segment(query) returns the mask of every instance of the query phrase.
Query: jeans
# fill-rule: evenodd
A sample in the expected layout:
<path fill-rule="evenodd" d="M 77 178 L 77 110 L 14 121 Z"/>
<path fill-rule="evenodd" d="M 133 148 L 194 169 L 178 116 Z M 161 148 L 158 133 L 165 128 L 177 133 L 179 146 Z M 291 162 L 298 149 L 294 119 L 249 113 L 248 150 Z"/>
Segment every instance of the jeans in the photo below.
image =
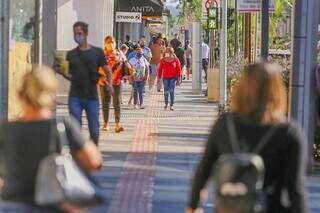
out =
<path fill-rule="evenodd" d="M 76 97 L 69 97 L 68 106 L 69 104 L 69 111 L 72 116 L 82 125 L 82 114 L 83 110 L 85 110 L 88 121 L 89 130 L 91 139 L 93 140 L 96 145 L 98 144 L 99 136 L 99 100 L 91 99 L 87 99 Z"/>
<path fill-rule="evenodd" d="M 209 59 L 202 59 L 202 69 L 204 70 L 205 76 L 205 80 L 207 80 L 207 76 L 209 63 Z"/>
<path fill-rule="evenodd" d="M 152 90 L 155 83 L 155 79 L 156 81 L 159 65 L 160 64 L 151 64 L 151 73 L 149 77 L 149 89 Z"/>
<path fill-rule="evenodd" d="M 173 106 L 174 104 L 175 89 L 177 78 L 172 78 L 168 79 L 164 78 L 163 80 L 164 88 L 164 94 L 165 104 L 167 107 L 169 100 L 168 102 L 169 98 L 169 94 L 170 96 L 170 106 Z"/>
<path fill-rule="evenodd" d="M 109 117 L 111 100 L 111 94 L 110 94 L 107 86 L 102 86 L 100 87 L 100 91 L 102 106 L 103 116 L 104 122 L 106 125 L 109 121 Z M 122 86 L 118 85 L 119 86 L 113 85 L 114 93 L 113 97 L 112 95 L 114 109 L 115 111 L 115 122 L 118 123 L 120 122 L 121 108 L 121 87 Z"/>
<path fill-rule="evenodd" d="M 144 82 L 142 81 L 135 81 L 133 82 L 134 94 L 134 105 L 137 105 L 138 103 L 138 97 L 139 99 L 139 105 L 141 106 L 143 103 L 143 98 L 144 86 Z"/>

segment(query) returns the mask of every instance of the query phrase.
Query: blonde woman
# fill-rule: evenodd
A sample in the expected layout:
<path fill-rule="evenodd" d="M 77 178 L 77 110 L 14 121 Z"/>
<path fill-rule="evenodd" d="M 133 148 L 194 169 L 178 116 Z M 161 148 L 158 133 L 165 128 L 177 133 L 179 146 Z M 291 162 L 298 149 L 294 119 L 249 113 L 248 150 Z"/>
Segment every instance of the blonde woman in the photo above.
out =
<path fill-rule="evenodd" d="M 15 202 L 35 206 L 34 198 L 35 188 L 35 181 L 39 164 L 42 159 L 49 155 L 49 144 L 52 138 L 57 138 L 52 131 L 56 123 L 52 110 L 55 106 L 55 97 L 58 87 L 58 83 L 52 70 L 46 67 L 35 67 L 32 71 L 25 74 L 22 81 L 22 85 L 19 91 L 19 95 L 23 111 L 22 115 L 18 120 L 10 122 L 2 122 L 0 125 L 0 183 L 1 199 L 8 202 Z M 77 161 L 88 171 L 93 171 L 97 170 L 101 167 L 102 161 L 101 155 L 93 141 L 85 140 L 81 134 L 79 125 L 74 121 L 65 119 L 66 130 L 70 145 L 71 151 Z M 51 212 L 48 210 L 43 210 L 40 212 Z"/>
<path fill-rule="evenodd" d="M 175 88 L 176 84 L 180 85 L 181 81 L 181 71 L 182 73 L 181 66 L 179 60 L 174 53 L 174 49 L 170 47 L 167 47 L 164 53 L 164 58 L 161 60 L 158 71 L 158 82 L 160 82 L 160 79 L 163 79 L 164 91 L 165 109 L 169 108 L 168 107 L 169 101 L 169 94 L 170 96 L 170 110 L 173 111 L 174 109 L 175 92 Z"/>
<path fill-rule="evenodd" d="M 263 158 L 265 169 L 265 176 L 263 190 L 266 197 L 266 213 L 274 213 L 287 212 L 302 213 L 307 212 L 304 203 L 304 196 L 303 177 L 305 164 L 303 154 L 303 143 L 299 128 L 292 123 L 286 121 L 286 94 L 282 79 L 280 70 L 277 66 L 267 63 L 256 63 L 248 66 L 244 71 L 241 78 L 232 93 L 231 100 L 231 112 L 221 115 L 214 125 L 207 142 L 203 157 L 196 171 L 194 179 L 189 207 L 185 212 L 189 213 L 202 212 L 199 206 L 200 192 L 202 190 L 212 174 L 213 166 L 222 154 L 231 152 L 231 142 L 230 137 L 227 131 L 227 120 L 231 117 L 234 122 L 235 130 L 240 147 L 250 151 L 254 148 L 262 137 L 273 128 L 275 128 L 273 133 L 259 154 Z M 281 199 L 283 191 L 287 192 L 288 198 L 287 206 L 285 208 Z M 216 212 L 223 212 L 216 206 Z"/>

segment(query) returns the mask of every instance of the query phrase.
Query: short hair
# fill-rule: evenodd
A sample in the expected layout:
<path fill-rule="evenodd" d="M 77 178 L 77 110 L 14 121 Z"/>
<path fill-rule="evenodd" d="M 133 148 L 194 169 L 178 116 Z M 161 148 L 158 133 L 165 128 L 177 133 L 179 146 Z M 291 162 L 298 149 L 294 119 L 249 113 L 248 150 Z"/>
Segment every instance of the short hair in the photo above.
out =
<path fill-rule="evenodd" d="M 120 47 L 120 50 L 129 50 L 129 48 L 126 44 L 122 44 Z"/>
<path fill-rule="evenodd" d="M 141 49 L 141 46 L 139 44 L 135 44 L 133 48 L 134 50 Z"/>
<path fill-rule="evenodd" d="M 51 107 L 55 100 L 55 96 L 58 89 L 58 82 L 56 78 L 55 74 L 52 69 L 44 65 L 40 66 L 38 65 L 34 65 L 31 71 L 27 72 L 22 79 L 22 84 L 19 90 L 19 95 L 20 99 L 24 101 L 34 107 L 39 108 L 47 107 Z"/>
<path fill-rule="evenodd" d="M 88 26 L 90 26 L 86 23 L 81 21 L 77 21 L 79 22 L 74 23 L 73 28 L 74 30 L 76 27 L 80 27 L 83 31 L 84 33 L 88 34 Z"/>

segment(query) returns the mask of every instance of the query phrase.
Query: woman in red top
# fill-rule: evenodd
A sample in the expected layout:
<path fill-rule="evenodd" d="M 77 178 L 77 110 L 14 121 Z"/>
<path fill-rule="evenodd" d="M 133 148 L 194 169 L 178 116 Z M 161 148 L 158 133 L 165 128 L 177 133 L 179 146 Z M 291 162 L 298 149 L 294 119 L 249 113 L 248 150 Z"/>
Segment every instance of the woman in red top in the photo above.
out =
<path fill-rule="evenodd" d="M 174 104 L 174 95 L 176 83 L 178 85 L 180 85 L 181 81 L 181 66 L 179 60 L 174 53 L 174 52 L 173 48 L 169 47 L 165 50 L 164 54 L 164 58 L 161 60 L 158 71 L 158 83 L 162 77 L 163 80 L 164 88 L 165 110 L 166 109 L 168 108 L 169 93 L 170 95 L 170 111 L 174 110 L 173 106 Z"/>

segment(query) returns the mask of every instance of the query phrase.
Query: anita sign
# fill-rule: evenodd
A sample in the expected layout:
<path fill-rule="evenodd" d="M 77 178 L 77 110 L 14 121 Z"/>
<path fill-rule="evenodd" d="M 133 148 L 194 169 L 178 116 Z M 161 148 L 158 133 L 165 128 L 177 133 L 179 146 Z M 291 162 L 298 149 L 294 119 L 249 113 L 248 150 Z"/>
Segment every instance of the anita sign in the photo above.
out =
<path fill-rule="evenodd" d="M 163 4 L 161 0 L 118 0 L 117 2 L 118 4 L 117 11 L 126 12 L 138 12 L 142 14 L 142 16 L 154 17 L 155 16 L 162 16 L 163 6 Z"/>
<path fill-rule="evenodd" d="M 148 13 L 154 13 L 155 11 L 153 7 L 149 6 L 141 6 L 139 7 L 132 7 L 131 12 L 135 12 Z"/>

